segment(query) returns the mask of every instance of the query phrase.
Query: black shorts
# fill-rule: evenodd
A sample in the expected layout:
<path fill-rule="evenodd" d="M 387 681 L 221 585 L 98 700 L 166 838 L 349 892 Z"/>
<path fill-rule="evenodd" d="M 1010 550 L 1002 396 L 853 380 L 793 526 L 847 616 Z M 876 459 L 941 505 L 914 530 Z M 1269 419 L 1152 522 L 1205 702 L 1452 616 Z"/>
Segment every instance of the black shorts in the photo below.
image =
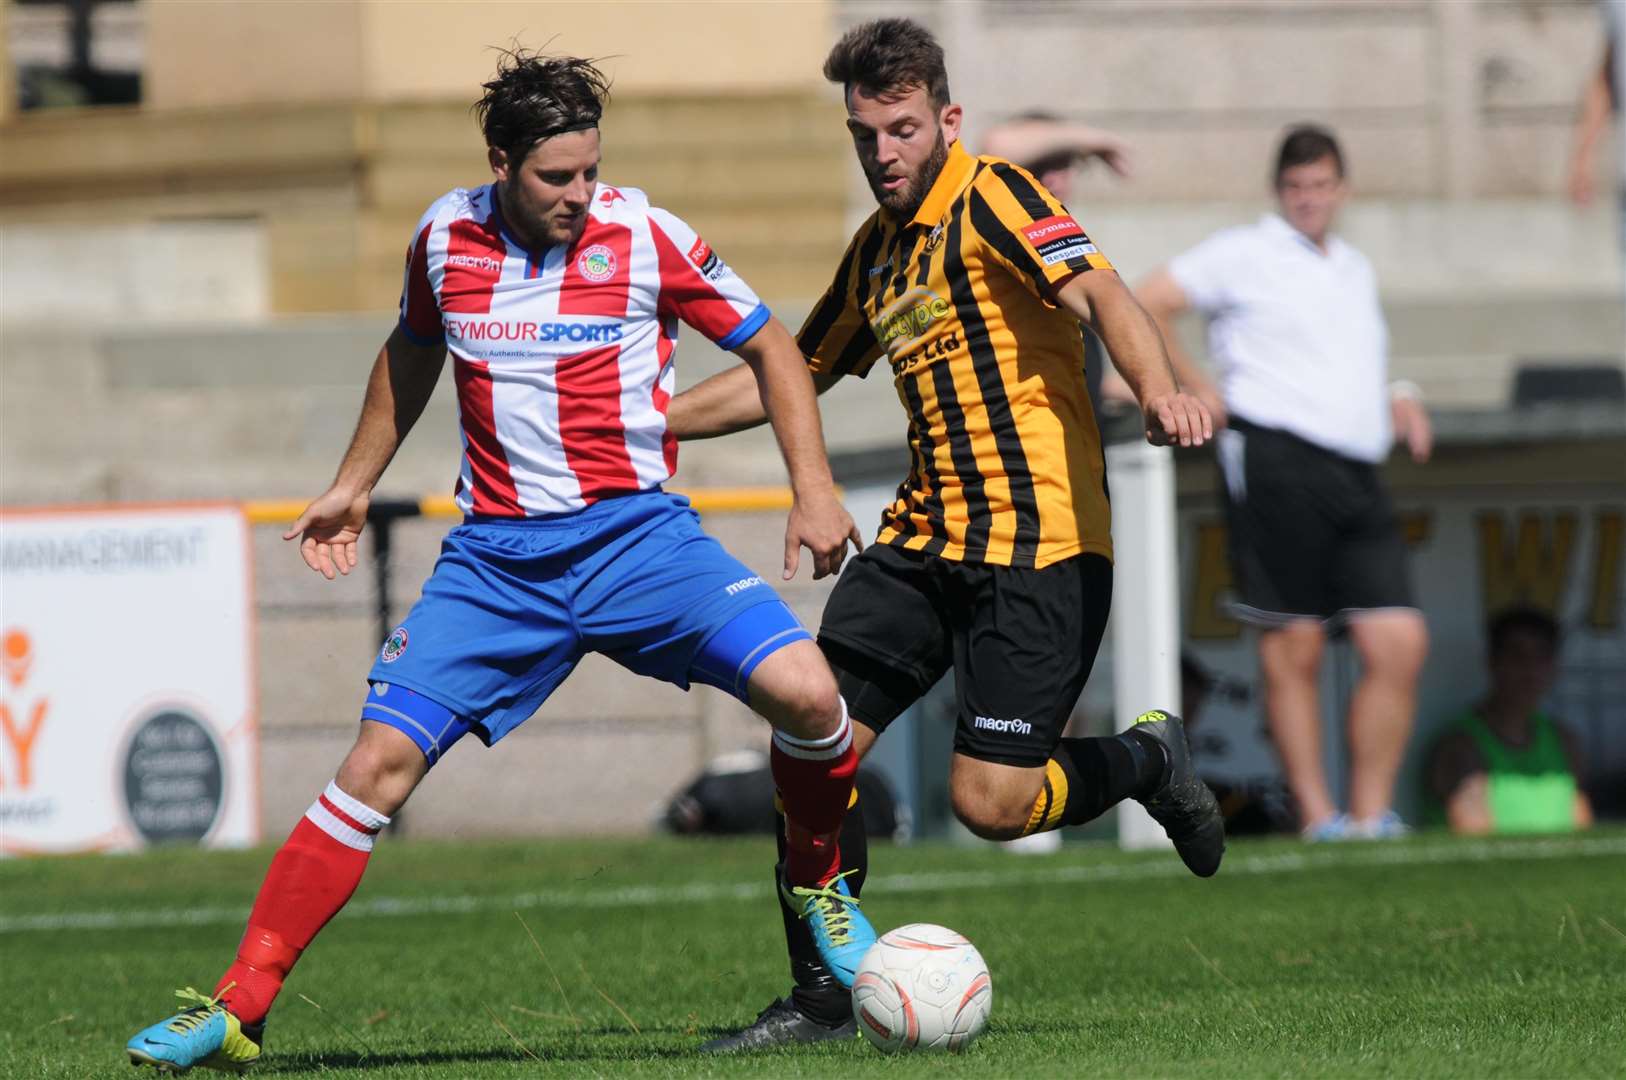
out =
<path fill-rule="evenodd" d="M 952 667 L 956 676 L 957 727 L 954 750 L 976 759 L 1015 766 L 1042 766 L 1053 752 L 1094 663 L 1108 617 L 1112 584 L 1112 562 L 1099 554 L 1079 555 L 1040 569 L 964 563 L 876 543 L 845 566 L 827 605 L 817 640 L 836 673 L 853 718 L 879 733 Z"/>
<path fill-rule="evenodd" d="M 1279 626 L 1298 619 L 1341 620 L 1362 611 L 1414 607 L 1403 537 L 1376 466 L 1334 453 L 1291 434 L 1233 417 L 1217 446 L 1236 598 L 1231 610 L 1238 618 L 1264 627 Z"/>

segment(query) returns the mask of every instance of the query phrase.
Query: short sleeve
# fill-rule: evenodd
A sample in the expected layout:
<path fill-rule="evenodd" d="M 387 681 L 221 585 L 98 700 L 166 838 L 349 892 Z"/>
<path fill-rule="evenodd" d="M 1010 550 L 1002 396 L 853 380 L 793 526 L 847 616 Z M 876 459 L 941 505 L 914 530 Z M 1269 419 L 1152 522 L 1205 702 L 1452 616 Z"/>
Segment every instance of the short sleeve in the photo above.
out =
<path fill-rule="evenodd" d="M 866 234 L 877 235 L 872 227 L 859 231 L 849 246 L 830 285 L 812 310 L 797 336 L 798 345 L 814 374 L 827 374 L 842 377 L 850 374 L 865 377 L 883 351 L 856 298 L 855 282 L 861 269 L 858 265 L 863 240 Z"/>
<path fill-rule="evenodd" d="M 968 198 L 969 221 L 990 255 L 1042 299 L 1050 300 L 1055 287 L 1080 272 L 1115 269 L 1068 210 L 1026 170 L 1002 160 L 990 163 L 985 174 L 976 181 Z"/>
<path fill-rule="evenodd" d="M 650 208 L 649 217 L 652 237 L 657 251 L 660 285 L 657 309 L 662 317 L 677 317 L 726 350 L 734 350 L 754 336 L 772 315 L 741 277 L 733 271 L 709 245 L 682 220 L 663 210 Z"/>
<path fill-rule="evenodd" d="M 428 245 L 433 222 L 432 217 L 422 223 L 407 253 L 400 305 L 400 324 L 409 339 L 419 345 L 430 345 L 444 340 L 444 328 L 438 301 L 429 277 L 428 264 Z"/>
<path fill-rule="evenodd" d="M 1202 312 L 1212 313 L 1226 306 L 1229 301 L 1229 287 L 1236 267 L 1238 239 L 1228 230 L 1212 236 L 1172 259 L 1168 265 L 1169 274 L 1179 286 L 1192 307 Z"/>

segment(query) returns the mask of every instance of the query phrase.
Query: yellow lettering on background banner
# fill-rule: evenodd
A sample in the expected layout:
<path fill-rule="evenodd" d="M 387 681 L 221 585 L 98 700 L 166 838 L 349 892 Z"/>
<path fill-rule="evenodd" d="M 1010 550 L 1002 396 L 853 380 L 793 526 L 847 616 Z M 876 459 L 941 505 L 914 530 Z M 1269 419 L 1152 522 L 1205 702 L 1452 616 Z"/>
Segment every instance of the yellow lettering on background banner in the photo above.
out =
<path fill-rule="evenodd" d="M 1623 539 L 1626 535 L 1626 512 L 1600 509 L 1595 516 L 1595 555 L 1592 576 L 1591 600 L 1587 620 L 1589 626 L 1600 631 L 1618 630 L 1621 625 L 1621 582 Z"/>
<path fill-rule="evenodd" d="M 1222 599 L 1233 587 L 1231 568 L 1227 552 L 1227 531 L 1223 522 L 1211 521 L 1199 524 L 1196 529 L 1197 561 L 1194 577 L 1194 594 L 1190 609 L 1189 636 L 1194 639 L 1233 639 L 1241 635 L 1241 624 L 1226 614 L 1221 606 Z"/>
<path fill-rule="evenodd" d="M 1432 534 L 1432 512 L 1427 510 L 1406 511 L 1399 515 L 1399 523 L 1404 541 L 1408 549 L 1414 549 L 1426 543 Z"/>
<path fill-rule="evenodd" d="M 1545 512 L 1527 511 L 1519 515 L 1515 540 L 1508 545 L 1505 515 L 1497 510 L 1477 514 L 1483 612 L 1489 615 L 1514 605 L 1530 606 L 1557 613 L 1569 572 L 1569 563 L 1578 522 L 1575 510 Z"/>

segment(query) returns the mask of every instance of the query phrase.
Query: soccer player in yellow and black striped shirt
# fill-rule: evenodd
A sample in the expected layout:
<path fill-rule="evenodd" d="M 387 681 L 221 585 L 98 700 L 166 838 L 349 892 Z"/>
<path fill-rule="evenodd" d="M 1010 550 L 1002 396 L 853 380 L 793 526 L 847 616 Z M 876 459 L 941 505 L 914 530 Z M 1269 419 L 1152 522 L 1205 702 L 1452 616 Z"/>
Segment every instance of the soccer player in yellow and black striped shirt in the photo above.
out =
<path fill-rule="evenodd" d="M 950 100 L 942 51 L 925 29 L 906 19 L 883 19 L 853 28 L 830 52 L 824 75 L 845 88 L 848 128 L 879 209 L 858 231 L 798 338 L 818 391 L 886 360 L 908 421 L 913 464 L 871 545 L 843 571 L 826 608 L 818 636 L 852 714 L 856 749 L 863 755 L 890 722 L 952 668 L 956 678 L 958 719 L 949 790 L 956 815 L 977 835 L 1000 840 L 1088 821 L 1122 798 L 1138 798 L 1164 826 L 1187 865 L 1202 877 L 1218 870 L 1224 828 L 1212 796 L 1195 776 L 1179 718 L 1156 711 L 1109 739 L 1060 737 L 1092 665 L 1106 624 L 1111 588 L 1110 522 L 1101 447 L 1086 388 L 1080 319 L 1099 332 L 1143 409 L 1146 437 L 1154 444 L 1198 445 L 1211 435 L 1211 421 L 1198 399 L 1180 392 L 1155 326 L 1071 214 L 1026 171 L 998 158 L 971 156 L 957 141 L 962 109 Z M 729 1050 L 852 1033 L 848 997 L 821 967 L 798 913 L 784 910 L 796 989 L 745 1029 L 706 1048 Z M 668 425 L 681 438 L 707 437 L 761 423 L 764 414 L 750 372 L 742 368 L 715 376 L 673 400 Z M 861 813 L 850 813 L 839 846 L 856 895 L 866 870 Z"/>

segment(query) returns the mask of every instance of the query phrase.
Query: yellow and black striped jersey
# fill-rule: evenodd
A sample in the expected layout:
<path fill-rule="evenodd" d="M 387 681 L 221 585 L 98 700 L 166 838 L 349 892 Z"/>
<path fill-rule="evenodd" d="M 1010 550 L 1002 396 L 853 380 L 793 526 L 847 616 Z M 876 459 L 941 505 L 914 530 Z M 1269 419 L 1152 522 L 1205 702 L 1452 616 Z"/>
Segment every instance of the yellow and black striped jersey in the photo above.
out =
<path fill-rule="evenodd" d="M 797 339 L 814 372 L 865 376 L 878 357 L 887 356 L 909 423 L 912 470 L 883 516 L 878 541 L 961 561 L 1038 568 L 1086 551 L 1112 557 L 1102 449 L 1086 386 L 1083 338 L 1077 319 L 1052 301 L 1052 288 L 1080 271 L 1112 268 L 1067 210 L 1026 171 L 999 158 L 970 156 L 957 142 L 915 217 L 902 223 L 880 209 L 856 232 L 830 287 L 813 310 Z"/>

